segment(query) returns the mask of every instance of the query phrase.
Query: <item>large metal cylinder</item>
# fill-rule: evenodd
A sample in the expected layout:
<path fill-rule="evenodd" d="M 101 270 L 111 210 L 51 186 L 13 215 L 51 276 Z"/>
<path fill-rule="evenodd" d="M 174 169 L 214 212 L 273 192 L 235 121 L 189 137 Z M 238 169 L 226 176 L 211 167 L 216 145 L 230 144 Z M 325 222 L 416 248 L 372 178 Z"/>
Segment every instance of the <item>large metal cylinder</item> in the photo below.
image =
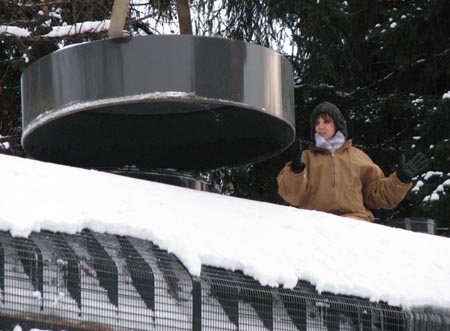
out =
<path fill-rule="evenodd" d="M 293 80 L 292 66 L 286 58 L 267 48 L 245 42 L 218 38 L 182 35 L 178 36 L 146 36 L 84 43 L 64 48 L 37 61 L 28 67 L 22 75 L 23 147 L 28 154 L 37 159 L 58 163 L 90 167 L 135 165 L 150 168 L 203 169 L 242 164 L 263 160 L 280 152 L 288 146 L 295 137 Z"/>

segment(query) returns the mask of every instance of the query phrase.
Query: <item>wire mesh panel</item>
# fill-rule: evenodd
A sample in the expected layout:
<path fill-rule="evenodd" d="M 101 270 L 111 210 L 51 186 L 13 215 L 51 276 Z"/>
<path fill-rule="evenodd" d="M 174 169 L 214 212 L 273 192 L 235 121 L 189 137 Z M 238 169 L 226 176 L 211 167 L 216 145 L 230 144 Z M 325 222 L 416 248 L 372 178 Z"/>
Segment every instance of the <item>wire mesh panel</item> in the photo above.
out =
<path fill-rule="evenodd" d="M 204 286 L 203 297 L 202 326 L 218 330 L 296 330 L 303 331 L 326 330 L 330 331 L 347 330 L 405 330 L 405 317 L 401 309 L 380 304 L 371 303 L 366 300 L 351 297 L 337 296 L 330 294 L 318 294 L 312 286 L 306 283 L 300 282 L 295 289 L 275 289 L 261 286 L 254 281 L 238 273 L 208 267 L 203 269 L 202 277 Z"/>
<path fill-rule="evenodd" d="M 209 327 L 219 330 L 249 330 L 264 329 L 273 330 L 274 325 L 273 314 L 273 310 L 274 298 L 270 288 L 260 286 L 257 282 L 249 278 L 233 272 L 209 267 L 204 267 L 202 275 L 202 325 L 205 329 Z"/>
<path fill-rule="evenodd" d="M 133 245 L 152 269 L 154 273 L 154 281 L 155 285 L 154 292 L 154 304 L 155 306 L 153 326 L 155 330 L 192 330 L 192 312 L 193 308 L 192 301 L 192 279 L 188 273 L 174 256 L 158 248 L 150 242 L 128 237 L 129 242 Z"/>
<path fill-rule="evenodd" d="M 14 238 L 7 232 L 0 232 L 0 331 L 13 330 L 18 323 L 24 329 L 38 328 L 52 330 L 190 330 L 194 331 L 211 330 L 233 330 L 354 331 L 383 330 L 387 331 L 450 330 L 450 315 L 448 311 L 429 308 L 420 310 L 407 310 L 382 303 L 374 303 L 357 297 L 341 296 L 325 293 L 320 294 L 308 283 L 300 281 L 294 289 L 264 287 L 253 279 L 238 272 L 203 266 L 200 277 L 192 277 L 175 256 L 157 247 L 151 242 L 130 237 L 107 235 L 86 230 L 75 235 L 47 232 L 32 233 L 28 238 Z"/>

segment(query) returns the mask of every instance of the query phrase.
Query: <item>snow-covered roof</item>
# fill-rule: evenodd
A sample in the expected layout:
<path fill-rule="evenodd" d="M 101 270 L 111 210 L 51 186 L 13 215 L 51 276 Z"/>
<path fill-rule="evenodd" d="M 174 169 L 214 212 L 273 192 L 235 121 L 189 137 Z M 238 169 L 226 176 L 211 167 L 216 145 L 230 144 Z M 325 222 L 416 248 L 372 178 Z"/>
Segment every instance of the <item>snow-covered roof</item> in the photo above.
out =
<path fill-rule="evenodd" d="M 294 287 L 298 280 L 309 281 L 319 291 L 358 296 L 405 307 L 428 306 L 450 309 L 450 265 L 448 258 L 450 239 L 388 227 L 340 217 L 329 214 L 203 192 L 95 171 L 63 166 L 10 156 L 0 155 L 0 180 L 2 191 L 0 214 L 0 230 L 10 231 L 13 236 L 28 236 L 32 231 L 49 230 L 74 234 L 86 227 L 94 231 L 130 236 L 151 241 L 177 256 L 193 276 L 199 276 L 202 264 L 233 270 L 240 270 L 259 281 L 262 285 Z"/>

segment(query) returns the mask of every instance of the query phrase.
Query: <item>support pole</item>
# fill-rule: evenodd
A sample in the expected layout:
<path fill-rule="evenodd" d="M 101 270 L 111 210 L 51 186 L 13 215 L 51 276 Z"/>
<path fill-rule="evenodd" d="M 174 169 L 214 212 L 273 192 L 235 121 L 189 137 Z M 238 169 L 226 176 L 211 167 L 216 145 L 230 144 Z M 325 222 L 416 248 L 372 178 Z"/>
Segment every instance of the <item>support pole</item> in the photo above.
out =
<path fill-rule="evenodd" d="M 130 0 L 115 0 L 114 2 L 108 34 L 109 38 L 119 38 L 123 37 L 123 30 L 125 25 L 125 21 L 127 16 L 129 4 Z"/>

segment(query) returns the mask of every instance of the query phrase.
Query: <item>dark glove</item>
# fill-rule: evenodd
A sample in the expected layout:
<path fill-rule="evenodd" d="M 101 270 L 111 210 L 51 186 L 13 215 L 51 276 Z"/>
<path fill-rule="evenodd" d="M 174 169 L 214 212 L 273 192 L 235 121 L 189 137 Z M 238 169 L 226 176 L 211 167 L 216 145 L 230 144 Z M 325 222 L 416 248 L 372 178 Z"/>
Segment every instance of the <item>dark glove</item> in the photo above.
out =
<path fill-rule="evenodd" d="M 421 153 L 416 153 L 407 163 L 404 154 L 401 155 L 398 168 L 396 173 L 398 178 L 405 183 L 410 183 L 412 179 L 418 175 L 422 174 L 424 172 L 428 169 L 430 165 L 430 161 Z"/>
<path fill-rule="evenodd" d="M 291 170 L 296 173 L 299 173 L 303 171 L 305 167 L 305 165 L 302 160 L 301 158 L 302 154 L 302 146 L 301 141 L 297 138 L 292 145 L 291 150 L 291 157 L 292 161 L 290 165 Z"/>

